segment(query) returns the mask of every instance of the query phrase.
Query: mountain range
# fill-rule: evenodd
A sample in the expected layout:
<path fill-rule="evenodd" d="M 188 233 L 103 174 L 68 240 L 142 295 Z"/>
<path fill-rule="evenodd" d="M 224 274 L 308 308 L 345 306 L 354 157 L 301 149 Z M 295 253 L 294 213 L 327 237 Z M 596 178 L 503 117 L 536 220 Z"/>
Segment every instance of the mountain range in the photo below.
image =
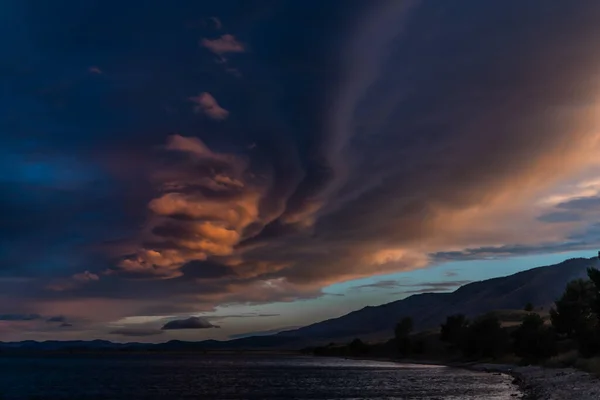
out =
<path fill-rule="evenodd" d="M 260 349 L 298 349 L 307 345 L 333 341 L 343 341 L 358 337 L 369 339 L 384 339 L 392 336 L 395 323 L 402 318 L 408 316 L 412 317 L 416 330 L 436 328 L 449 315 L 460 313 L 473 317 L 493 310 L 522 310 L 526 303 L 531 303 L 538 309 L 549 309 L 557 298 L 561 295 L 567 283 L 574 279 L 586 277 L 586 269 L 597 264 L 598 258 L 574 258 L 555 265 L 539 267 L 507 276 L 467 284 L 450 293 L 430 293 L 416 294 L 404 299 L 377 306 L 369 306 L 342 316 L 295 329 L 268 336 L 254 336 L 225 341 L 210 340 L 197 342 L 187 342 L 175 340 L 158 344 L 136 343 L 115 343 L 101 340 L 87 341 L 44 341 L 0 342 L 0 351 L 28 350 L 32 351 L 93 350 L 197 351 L 212 350 Z"/>

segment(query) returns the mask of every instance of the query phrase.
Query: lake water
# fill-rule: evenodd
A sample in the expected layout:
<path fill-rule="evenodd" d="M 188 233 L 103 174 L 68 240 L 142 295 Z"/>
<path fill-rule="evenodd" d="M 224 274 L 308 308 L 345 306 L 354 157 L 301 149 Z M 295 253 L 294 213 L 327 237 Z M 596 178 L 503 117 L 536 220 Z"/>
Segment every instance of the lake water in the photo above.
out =
<path fill-rule="evenodd" d="M 328 358 L 292 357 L 174 355 L 143 355 L 87 356 L 24 357 L 0 357 L 0 399 L 45 399 L 49 400 L 68 399 L 80 400 L 97 399 L 125 400 L 144 399 L 211 399 L 344 399 L 348 400 L 433 399 L 489 400 L 512 399 L 519 393 L 508 376 L 481 373 L 435 366 L 404 365 L 391 363 Z"/>

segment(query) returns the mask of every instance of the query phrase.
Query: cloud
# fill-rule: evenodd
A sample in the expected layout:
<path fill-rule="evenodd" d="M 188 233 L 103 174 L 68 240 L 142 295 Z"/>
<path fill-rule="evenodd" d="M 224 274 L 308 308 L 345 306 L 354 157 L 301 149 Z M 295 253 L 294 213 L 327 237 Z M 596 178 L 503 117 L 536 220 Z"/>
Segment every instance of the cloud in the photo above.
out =
<path fill-rule="evenodd" d="M 59 327 L 64 328 L 74 327 L 73 326 L 73 324 L 65 322 L 64 322 L 60 324 Z"/>
<path fill-rule="evenodd" d="M 535 254 L 553 253 L 570 252 L 570 251 L 591 249 L 595 248 L 593 243 L 587 241 L 580 235 L 568 235 L 561 243 L 552 242 L 530 245 L 509 245 L 494 247 L 469 248 L 459 251 L 435 253 L 432 258 L 438 262 L 474 260 L 496 259 Z"/>
<path fill-rule="evenodd" d="M 204 279 L 209 280 L 213 279 L 226 278 L 234 276 L 234 273 L 231 267 L 214 262 L 197 260 L 193 260 L 185 264 L 181 267 L 181 272 L 186 276 L 201 280 Z"/>
<path fill-rule="evenodd" d="M 43 317 L 38 314 L 0 314 L 0 321 L 32 321 L 42 319 L 42 318 Z"/>
<path fill-rule="evenodd" d="M 469 0 L 466 4 L 394 1 L 346 3 L 342 1 L 321 2 L 317 8 L 286 0 L 272 8 L 255 1 L 241 12 L 222 10 L 223 21 L 235 21 L 243 45 L 232 34 L 202 41 L 202 45 L 221 59 L 252 45 L 252 52 L 239 59 L 245 79 L 235 79 L 189 41 L 189 29 L 155 28 L 165 9 L 151 4 L 145 8 L 150 18 L 115 20 L 113 25 L 92 27 L 91 35 L 112 42 L 97 61 L 110 68 L 112 79 L 83 79 L 74 85 L 63 67 L 88 50 L 83 40 L 64 46 L 64 25 L 85 18 L 81 9 L 63 13 L 32 10 L 30 20 L 48 20 L 47 28 L 13 47 L 35 53 L 43 42 L 51 64 L 42 69 L 10 72 L 12 129 L 0 137 L 0 221 L 0 272 L 7 277 L 27 277 L 29 282 L 0 282 L 1 303 L 46 316 L 61 314 L 91 320 L 88 335 L 104 323 L 132 316 L 197 315 L 223 305 L 292 301 L 323 296 L 323 288 L 333 283 L 417 269 L 445 261 L 474 260 L 595 248 L 600 237 L 597 214 L 600 94 L 598 46 L 600 5 L 590 2 L 553 2 L 550 7 Z M 215 15 L 200 1 L 183 10 L 172 9 L 174 20 L 185 21 L 192 15 Z M 182 98 L 202 90 L 195 103 L 206 119 L 178 109 Z M 31 104 L 31 82 L 47 82 L 51 89 L 41 92 L 41 101 Z M 135 46 L 128 38 L 131 31 L 139 32 L 151 46 Z M 134 15 L 139 5 L 123 1 L 123 15 Z M 115 13 L 105 1 L 97 10 L 102 15 Z M 25 118 L 33 106 L 39 118 Z M 228 123 L 215 123 L 212 118 L 226 118 Z"/>
<path fill-rule="evenodd" d="M 207 320 L 212 321 L 217 321 L 225 319 L 252 318 L 264 318 L 277 317 L 282 314 L 273 313 L 267 314 L 268 313 L 263 314 L 259 313 L 245 313 L 243 314 L 228 314 L 220 315 L 218 314 L 214 315 L 210 315 L 203 317 Z"/>
<path fill-rule="evenodd" d="M 596 189 L 590 192 L 590 187 L 587 185 L 585 193 L 594 195 L 588 196 L 580 196 L 568 197 L 562 201 L 556 203 L 547 211 L 538 217 L 538 220 L 547 223 L 573 223 L 594 220 L 600 217 L 600 190 Z"/>
<path fill-rule="evenodd" d="M 459 280 L 457 281 L 429 282 L 422 282 L 412 285 L 401 285 L 407 287 L 418 287 L 418 289 L 413 289 L 411 290 L 398 292 L 398 294 L 416 294 L 436 292 L 448 292 L 464 285 L 471 283 L 473 281 L 465 280 Z"/>
<path fill-rule="evenodd" d="M 594 196 L 589 197 L 583 197 L 572 199 L 568 201 L 560 203 L 555 207 L 562 209 L 568 210 L 583 211 L 600 211 L 600 197 Z"/>
<path fill-rule="evenodd" d="M 400 286 L 400 282 L 396 280 L 384 280 L 376 282 L 352 287 L 357 290 L 369 288 L 388 289 L 396 288 Z"/>
<path fill-rule="evenodd" d="M 78 288 L 91 282 L 99 281 L 100 277 L 96 274 L 92 273 L 86 270 L 85 272 L 73 274 L 70 278 L 66 278 L 58 279 L 46 286 L 48 290 L 59 292 L 73 290 Z"/>
<path fill-rule="evenodd" d="M 156 329 L 138 328 L 119 328 L 121 329 L 116 329 L 109 332 L 109 334 L 114 335 L 126 336 L 133 337 L 144 337 L 160 335 L 165 331 Z"/>
<path fill-rule="evenodd" d="M 161 329 L 164 330 L 173 330 L 196 329 L 200 329 L 219 328 L 219 326 L 211 324 L 209 321 L 204 318 L 200 317 L 191 317 L 186 319 L 180 320 L 175 320 L 167 322 Z"/>
<path fill-rule="evenodd" d="M 201 45 L 217 55 L 222 55 L 230 53 L 241 53 L 245 52 L 245 48 L 243 44 L 238 41 L 233 35 L 229 34 L 225 34 L 220 37 L 216 39 L 211 40 L 206 38 L 201 40 Z"/>
<path fill-rule="evenodd" d="M 220 30 L 222 27 L 222 23 L 220 19 L 216 17 L 212 17 L 209 19 L 213 22 L 215 29 Z"/>
<path fill-rule="evenodd" d="M 394 280 L 383 280 L 376 282 L 352 287 L 352 289 L 357 290 L 369 288 L 385 289 L 410 288 L 418 287 L 420 289 L 398 292 L 401 293 L 419 293 L 441 291 L 446 291 L 469 283 L 472 281 L 464 280 L 433 282 L 402 283 L 402 281 Z"/>
<path fill-rule="evenodd" d="M 207 116 L 215 120 L 223 120 L 227 118 L 230 112 L 221 107 L 213 96 L 210 93 L 204 92 L 194 97 L 190 97 L 190 100 L 195 103 L 194 111 L 203 113 Z"/>
<path fill-rule="evenodd" d="M 63 323 L 67 322 L 67 320 L 65 316 L 51 316 L 53 317 L 49 317 L 46 321 L 50 323 L 55 323 L 53 322 L 59 323 Z"/>
<path fill-rule="evenodd" d="M 88 71 L 93 74 L 101 74 L 103 73 L 101 69 L 95 66 L 93 66 L 89 68 Z"/>
<path fill-rule="evenodd" d="M 190 157 L 181 161 L 181 165 L 174 169 L 173 175 L 163 171 L 159 179 L 164 192 L 148 204 L 153 215 L 148 225 L 153 227 L 137 252 L 124 258 L 118 268 L 129 273 L 169 278 L 174 278 L 182 274 L 181 270 L 185 265 L 189 270 L 191 262 L 200 262 L 212 257 L 226 257 L 232 254 L 236 245 L 241 241 L 246 230 L 250 225 L 259 221 L 259 211 L 261 196 L 260 188 L 249 184 L 244 161 L 232 155 L 213 152 L 199 139 L 174 135 L 169 140 L 165 150 L 179 152 Z M 244 269 L 245 265 L 238 265 L 237 269 Z M 188 174 L 187 169 L 195 172 Z"/>
<path fill-rule="evenodd" d="M 83 273 L 73 274 L 72 279 L 78 282 L 83 282 L 98 281 L 100 277 L 96 274 L 92 273 L 88 271 L 84 271 Z"/>
<path fill-rule="evenodd" d="M 581 221 L 582 217 L 579 213 L 566 211 L 561 211 L 557 212 L 553 212 L 547 213 L 538 217 L 538 221 L 549 223 L 557 223 L 572 222 Z"/>

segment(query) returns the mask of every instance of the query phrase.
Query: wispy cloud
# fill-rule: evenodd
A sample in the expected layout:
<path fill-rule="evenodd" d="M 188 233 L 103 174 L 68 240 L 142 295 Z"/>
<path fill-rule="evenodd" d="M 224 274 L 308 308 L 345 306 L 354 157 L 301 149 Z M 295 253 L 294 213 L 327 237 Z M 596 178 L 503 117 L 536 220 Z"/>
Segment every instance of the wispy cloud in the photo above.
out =
<path fill-rule="evenodd" d="M 215 39 L 205 39 L 207 38 L 201 40 L 201 45 L 217 55 L 222 55 L 230 53 L 241 53 L 245 52 L 245 46 L 236 39 L 233 35 L 229 34 L 225 34 L 220 37 Z"/>
<path fill-rule="evenodd" d="M 216 17 L 211 17 L 210 19 L 214 25 L 214 28 L 218 30 L 220 30 L 222 27 L 222 23 L 220 19 Z"/>
<path fill-rule="evenodd" d="M 209 321 L 217 321 L 227 319 L 237 319 L 242 318 L 240 319 L 251 318 L 266 318 L 277 317 L 281 315 L 277 313 L 247 313 L 243 314 L 236 314 L 212 315 L 201 317 Z"/>
<path fill-rule="evenodd" d="M 190 97 L 190 100 L 195 103 L 194 111 L 203 113 L 207 116 L 215 120 L 223 120 L 227 118 L 230 112 L 221 107 L 213 96 L 210 93 L 204 92 L 194 97 Z"/>
<path fill-rule="evenodd" d="M 47 289 L 58 292 L 72 290 L 78 288 L 91 282 L 99 281 L 100 277 L 96 274 L 90 272 L 86 270 L 84 272 L 75 274 L 68 278 L 57 279 L 53 282 L 47 285 Z"/>
<path fill-rule="evenodd" d="M 352 288 L 356 290 L 371 288 L 382 289 L 392 289 L 397 288 L 401 285 L 400 281 L 394 280 L 383 280 L 381 281 L 376 282 L 372 283 L 355 286 Z"/>
<path fill-rule="evenodd" d="M 416 289 L 403 292 L 403 293 L 408 294 L 418 293 L 437 292 L 445 292 L 456 289 L 460 287 L 473 282 L 469 280 L 459 280 L 457 281 L 452 281 L 430 282 L 422 282 L 411 286 L 414 287 L 421 287 L 420 289 Z"/>
<path fill-rule="evenodd" d="M 398 292 L 398 294 L 422 293 L 426 292 L 447 291 L 472 282 L 468 280 L 441 281 L 437 282 L 429 282 L 431 281 L 408 283 L 396 280 L 382 280 L 382 281 L 351 287 L 355 290 L 368 289 L 366 288 L 385 289 L 412 288 L 419 288 L 410 290 Z"/>

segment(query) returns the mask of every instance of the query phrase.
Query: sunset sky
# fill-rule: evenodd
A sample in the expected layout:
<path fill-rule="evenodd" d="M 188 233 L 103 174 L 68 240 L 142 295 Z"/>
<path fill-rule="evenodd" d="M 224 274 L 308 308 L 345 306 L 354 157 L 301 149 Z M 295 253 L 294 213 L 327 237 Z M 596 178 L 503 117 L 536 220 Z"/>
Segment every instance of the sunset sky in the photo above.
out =
<path fill-rule="evenodd" d="M 6 0 L 0 6 L 1 57 L 0 64 L 0 340 L 103 339 L 118 341 L 148 341 L 224 339 L 288 329 L 422 292 L 451 291 L 468 282 L 500 276 L 578 256 L 593 257 L 600 243 L 600 2 L 552 0 L 461 1 L 341 0 L 153 0 Z"/>

